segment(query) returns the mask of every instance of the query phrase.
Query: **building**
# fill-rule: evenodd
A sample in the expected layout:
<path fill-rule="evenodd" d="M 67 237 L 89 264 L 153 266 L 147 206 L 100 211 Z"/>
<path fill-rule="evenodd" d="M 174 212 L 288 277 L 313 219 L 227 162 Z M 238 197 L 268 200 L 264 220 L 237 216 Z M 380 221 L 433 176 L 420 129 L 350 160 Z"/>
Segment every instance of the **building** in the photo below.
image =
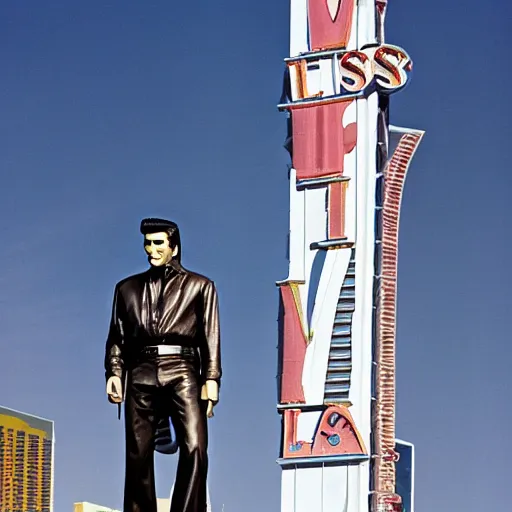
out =
<path fill-rule="evenodd" d="M 54 453 L 54 422 L 7 408 L 0 407 L 0 512 L 51 512 L 53 507 Z"/>
<path fill-rule="evenodd" d="M 396 493 L 402 497 L 402 512 L 414 512 L 414 465 L 415 453 L 413 444 L 397 439 L 395 447 L 396 450 L 399 455 L 399 459 L 396 464 Z"/>
<path fill-rule="evenodd" d="M 119 510 L 115 510 L 107 507 L 87 502 L 79 502 L 74 504 L 74 512 L 120 512 Z"/>
<path fill-rule="evenodd" d="M 95 504 L 88 502 L 78 502 L 74 504 L 74 512 L 121 512 L 121 511 L 100 505 Z M 157 501 L 157 512 L 169 512 L 171 503 L 170 499 L 158 498 Z"/>
<path fill-rule="evenodd" d="M 170 510 L 171 501 L 169 497 L 169 499 L 161 498 L 157 498 L 157 512 L 169 512 Z"/>

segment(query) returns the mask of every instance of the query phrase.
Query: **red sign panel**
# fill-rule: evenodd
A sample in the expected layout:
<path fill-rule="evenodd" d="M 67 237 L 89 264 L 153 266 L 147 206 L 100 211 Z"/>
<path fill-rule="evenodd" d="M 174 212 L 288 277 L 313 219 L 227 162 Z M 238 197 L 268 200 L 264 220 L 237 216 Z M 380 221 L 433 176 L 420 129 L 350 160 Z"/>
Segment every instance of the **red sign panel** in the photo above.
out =
<path fill-rule="evenodd" d="M 293 166 L 296 170 L 298 180 L 343 175 L 344 156 L 352 151 L 356 145 L 357 137 L 357 127 L 355 122 L 343 127 L 343 114 L 352 101 L 339 101 L 331 103 L 301 108 L 293 108 L 292 113 L 293 137 Z"/>
<path fill-rule="evenodd" d="M 302 374 L 307 345 L 307 341 L 302 324 L 301 318 L 293 291 L 294 283 L 286 283 L 280 286 L 281 298 L 281 316 L 280 320 L 282 332 L 281 335 L 281 350 L 280 403 L 304 403 L 305 401 L 302 385 Z"/>
<path fill-rule="evenodd" d="M 312 51 L 316 50 L 334 48 L 345 48 L 350 38 L 354 8 L 355 8 L 355 0 L 308 0 L 308 9 L 310 45 Z"/>

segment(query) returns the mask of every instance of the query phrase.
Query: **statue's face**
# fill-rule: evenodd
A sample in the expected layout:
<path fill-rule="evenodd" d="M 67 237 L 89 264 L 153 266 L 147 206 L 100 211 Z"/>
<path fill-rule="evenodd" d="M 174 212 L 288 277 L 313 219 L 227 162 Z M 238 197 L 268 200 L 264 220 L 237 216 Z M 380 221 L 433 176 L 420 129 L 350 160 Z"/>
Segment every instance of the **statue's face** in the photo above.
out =
<path fill-rule="evenodd" d="M 149 263 L 153 266 L 158 267 L 166 265 L 172 260 L 173 256 L 177 255 L 178 248 L 170 248 L 168 234 L 165 232 L 160 232 L 158 233 L 146 234 L 144 240 L 144 247 L 148 257 Z"/>

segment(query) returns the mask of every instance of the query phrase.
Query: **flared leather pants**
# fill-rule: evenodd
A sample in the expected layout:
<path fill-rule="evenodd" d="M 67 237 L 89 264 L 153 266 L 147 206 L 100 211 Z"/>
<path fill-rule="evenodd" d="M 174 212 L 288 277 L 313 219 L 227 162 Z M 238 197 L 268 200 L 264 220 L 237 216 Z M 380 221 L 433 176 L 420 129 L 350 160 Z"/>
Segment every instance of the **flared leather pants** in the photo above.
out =
<path fill-rule="evenodd" d="M 126 454 L 126 464 L 124 502 L 124 512 L 157 512 L 157 505 L 154 476 L 154 440 L 158 419 L 166 416 L 171 418 L 179 445 L 179 462 L 170 512 L 206 512 L 207 491 L 206 486 L 208 464 L 207 447 L 206 401 L 200 400 L 200 384 L 198 363 L 195 358 L 180 356 L 150 356 L 138 362 L 128 374 L 125 407 Z"/>

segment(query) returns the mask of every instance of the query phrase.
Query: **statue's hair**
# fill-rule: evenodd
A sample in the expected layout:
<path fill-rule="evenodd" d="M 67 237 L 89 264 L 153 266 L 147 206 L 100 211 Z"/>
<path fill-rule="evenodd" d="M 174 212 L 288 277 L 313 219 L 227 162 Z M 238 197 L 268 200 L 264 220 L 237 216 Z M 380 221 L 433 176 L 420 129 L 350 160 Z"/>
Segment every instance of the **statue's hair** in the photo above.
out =
<path fill-rule="evenodd" d="M 146 218 L 141 221 L 140 230 L 143 235 L 152 233 L 165 232 L 167 233 L 169 240 L 169 245 L 172 247 L 178 247 L 178 252 L 176 259 L 181 263 L 181 245 L 179 229 L 176 223 L 168 220 L 156 218 Z"/>

